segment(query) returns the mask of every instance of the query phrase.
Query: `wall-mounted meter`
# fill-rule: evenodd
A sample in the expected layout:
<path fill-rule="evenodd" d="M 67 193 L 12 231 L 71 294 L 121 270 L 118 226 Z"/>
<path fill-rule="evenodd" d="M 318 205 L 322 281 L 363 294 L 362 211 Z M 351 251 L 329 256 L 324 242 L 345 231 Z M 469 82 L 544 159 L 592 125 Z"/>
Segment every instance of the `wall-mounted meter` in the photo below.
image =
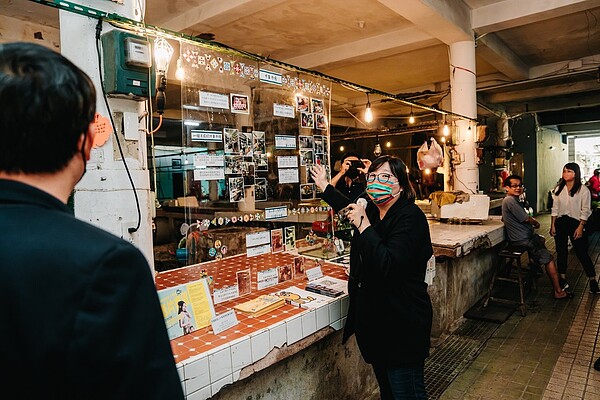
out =
<path fill-rule="evenodd" d="M 154 95 L 155 85 L 155 74 L 152 65 L 150 42 L 143 37 L 127 32 L 115 29 L 102 35 L 102 41 L 104 64 L 104 84 L 106 93 L 112 96 L 124 97 L 136 99 L 144 99 Z"/>

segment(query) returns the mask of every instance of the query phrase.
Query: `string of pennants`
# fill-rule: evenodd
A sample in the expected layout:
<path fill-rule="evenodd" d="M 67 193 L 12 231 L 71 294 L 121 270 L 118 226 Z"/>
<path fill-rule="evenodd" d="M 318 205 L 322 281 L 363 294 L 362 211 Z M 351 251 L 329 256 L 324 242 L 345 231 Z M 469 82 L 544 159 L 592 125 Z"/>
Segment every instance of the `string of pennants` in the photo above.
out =
<path fill-rule="evenodd" d="M 200 230 L 206 230 L 213 226 L 225 226 L 231 224 L 244 223 L 258 221 L 264 221 L 265 219 L 264 212 L 258 212 L 253 214 L 243 214 L 239 216 L 225 217 L 216 217 L 211 220 L 209 219 L 197 220 L 196 222 Z M 290 210 L 290 215 L 313 214 L 317 212 L 323 212 L 331 210 L 331 207 L 327 206 L 315 206 L 311 207 L 305 207 L 295 208 Z"/>
<path fill-rule="evenodd" d="M 228 74 L 252 80 L 259 80 L 259 67 L 254 64 L 232 60 L 208 53 L 203 53 L 194 49 L 188 49 L 181 54 L 183 59 L 192 69 L 203 69 L 209 72 L 218 72 L 222 74 Z M 320 84 L 309 80 L 282 74 L 281 79 L 281 86 L 287 87 L 293 90 L 302 90 L 307 92 L 325 96 L 330 96 L 330 87 L 324 84 Z"/>

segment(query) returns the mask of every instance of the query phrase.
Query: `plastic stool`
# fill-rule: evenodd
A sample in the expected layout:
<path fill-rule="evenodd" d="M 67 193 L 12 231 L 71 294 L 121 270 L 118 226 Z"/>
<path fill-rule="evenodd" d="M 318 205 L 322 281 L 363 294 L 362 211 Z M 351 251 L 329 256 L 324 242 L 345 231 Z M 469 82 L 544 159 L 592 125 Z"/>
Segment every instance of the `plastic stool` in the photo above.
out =
<path fill-rule="evenodd" d="M 488 305 L 489 301 L 493 301 L 501 303 L 519 305 L 522 316 L 526 316 L 526 308 L 524 290 L 523 271 L 525 270 L 522 265 L 521 260 L 523 254 L 527 251 L 525 248 L 511 247 L 507 247 L 507 248 L 500 250 L 498 254 L 505 262 L 502 262 L 499 267 L 495 271 L 492 279 L 485 299 L 483 305 L 484 309 Z M 518 284 L 519 290 L 519 300 L 501 298 L 492 296 L 492 292 L 496 281 L 504 281 Z M 511 276 L 511 273 L 508 277 L 500 276 L 499 270 L 509 264 L 512 266 L 515 259 L 516 261 L 516 277 Z"/>

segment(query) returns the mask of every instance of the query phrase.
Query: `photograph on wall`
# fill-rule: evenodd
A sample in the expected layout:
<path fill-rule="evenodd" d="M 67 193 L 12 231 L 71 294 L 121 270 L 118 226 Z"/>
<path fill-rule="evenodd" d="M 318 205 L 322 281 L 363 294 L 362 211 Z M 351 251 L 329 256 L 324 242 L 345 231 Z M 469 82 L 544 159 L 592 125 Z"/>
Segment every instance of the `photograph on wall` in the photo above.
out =
<path fill-rule="evenodd" d="M 249 114 L 249 103 L 248 96 L 239 94 L 235 94 L 231 93 L 230 95 L 231 101 L 231 112 L 234 113 Z"/>
<path fill-rule="evenodd" d="M 292 270 L 292 266 L 288 264 L 289 265 L 282 265 L 278 267 L 278 283 L 281 283 L 292 279 L 292 274 L 293 274 Z"/>
<path fill-rule="evenodd" d="M 294 258 L 294 278 L 296 278 L 304 276 L 305 272 L 305 268 L 304 257 L 300 256 Z"/>
<path fill-rule="evenodd" d="M 285 250 L 288 251 L 295 249 L 296 245 L 295 231 L 295 227 L 293 226 L 288 226 L 284 228 L 284 230 Z"/>
<path fill-rule="evenodd" d="M 240 152 L 246 157 L 251 157 L 253 153 L 253 136 L 252 132 L 239 132 L 239 140 Z"/>
<path fill-rule="evenodd" d="M 314 136 L 314 149 L 316 154 L 323 154 L 324 152 L 324 147 L 323 136 Z"/>
<path fill-rule="evenodd" d="M 309 97 L 298 94 L 297 96 L 296 94 L 296 111 L 299 112 L 309 112 L 310 110 L 310 101 Z"/>
<path fill-rule="evenodd" d="M 253 154 L 255 155 L 259 155 L 266 154 L 265 136 L 265 132 L 261 131 L 254 131 L 252 132 L 253 142 Z"/>
<path fill-rule="evenodd" d="M 255 163 L 253 162 L 244 162 L 244 168 L 243 172 L 244 186 L 250 186 L 255 184 Z"/>
<path fill-rule="evenodd" d="M 283 232 L 282 228 L 277 228 L 279 229 L 275 229 L 271 230 L 271 244 L 272 252 L 275 253 L 283 251 L 283 244 L 284 246 L 283 237 Z"/>
<path fill-rule="evenodd" d="M 223 128 L 224 154 L 236 155 L 240 155 L 239 136 L 239 130 L 232 128 Z"/>
<path fill-rule="evenodd" d="M 267 182 L 266 178 L 259 178 L 255 179 L 255 201 L 267 201 Z"/>
<path fill-rule="evenodd" d="M 300 187 L 300 199 L 303 200 L 311 200 L 315 198 L 315 193 L 314 184 L 301 184 Z"/>
<path fill-rule="evenodd" d="M 234 156 L 225 156 L 225 175 L 231 175 L 242 174 L 245 168 L 243 156 L 238 155 Z"/>
<path fill-rule="evenodd" d="M 313 150 L 300 150 L 300 165 L 303 166 L 312 166 L 314 163 L 314 154 Z"/>
<path fill-rule="evenodd" d="M 304 128 L 314 128 L 314 120 L 313 115 L 312 113 L 308 113 L 302 112 L 301 115 L 301 127 Z"/>
<path fill-rule="evenodd" d="M 314 137 L 312 136 L 300 135 L 298 138 L 299 146 L 300 150 L 313 150 L 314 148 Z"/>
<path fill-rule="evenodd" d="M 235 177 L 233 178 L 229 178 L 229 194 L 230 202 L 239 202 L 244 200 L 244 177 Z"/>
<path fill-rule="evenodd" d="M 253 158 L 254 164 L 255 162 L 256 171 L 268 171 L 268 158 L 266 154 L 262 154 L 258 155 L 254 154 Z"/>
<path fill-rule="evenodd" d="M 251 292 L 251 276 L 250 269 L 245 269 L 247 270 L 237 271 L 236 274 L 237 281 L 239 293 L 240 296 L 248 294 Z"/>
<path fill-rule="evenodd" d="M 327 129 L 327 125 L 325 115 L 321 114 L 314 114 L 315 124 L 315 128 L 321 130 L 325 130 Z"/>
<path fill-rule="evenodd" d="M 314 163 L 320 165 L 324 165 L 324 155 L 322 154 L 315 154 L 314 157 Z M 307 171 L 308 174 L 311 171 Z"/>
<path fill-rule="evenodd" d="M 319 114 L 323 114 L 324 112 L 324 100 L 320 99 L 311 98 L 311 112 L 314 113 Z"/>

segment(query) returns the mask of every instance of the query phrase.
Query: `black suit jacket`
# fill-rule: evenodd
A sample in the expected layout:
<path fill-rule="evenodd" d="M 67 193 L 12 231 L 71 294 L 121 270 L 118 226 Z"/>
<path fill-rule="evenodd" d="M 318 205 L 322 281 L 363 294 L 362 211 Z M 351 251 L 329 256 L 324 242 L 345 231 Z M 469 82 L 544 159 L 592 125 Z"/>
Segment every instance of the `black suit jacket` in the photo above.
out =
<path fill-rule="evenodd" d="M 388 367 L 414 366 L 421 365 L 429 354 L 430 340 L 433 314 L 431 301 L 424 281 L 427 263 L 433 253 L 428 223 L 424 214 L 414 202 L 400 199 L 392 205 L 381 221 L 378 207 L 371 202 L 367 204 L 366 213 L 371 225 L 361 233 L 354 232 L 351 248 L 348 286 L 350 302 L 343 337 L 344 342 L 354 333 L 362 356 L 367 363 Z M 329 184 L 321 197 L 337 211 L 349 204 L 350 200 Z"/>
<path fill-rule="evenodd" d="M 153 279 L 146 260 L 139 250 L 120 238 L 75 218 L 70 210 L 56 198 L 40 190 L 17 182 L 0 180 L 0 324 L 0 361 L 3 371 L 0 378 L 2 391 L 18 393 L 17 398 L 49 399 L 181 399 L 183 395 Z"/>

